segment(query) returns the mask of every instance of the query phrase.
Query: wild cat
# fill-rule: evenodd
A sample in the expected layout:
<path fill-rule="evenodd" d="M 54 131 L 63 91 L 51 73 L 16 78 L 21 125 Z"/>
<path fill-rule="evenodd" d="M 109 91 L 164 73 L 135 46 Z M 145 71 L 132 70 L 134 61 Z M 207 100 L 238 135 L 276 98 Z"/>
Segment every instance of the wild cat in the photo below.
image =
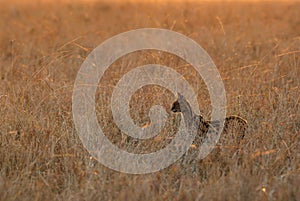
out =
<path fill-rule="evenodd" d="M 178 99 L 172 104 L 171 111 L 175 113 L 181 113 L 185 122 L 185 124 L 189 127 L 193 126 L 197 128 L 197 133 L 189 151 L 183 156 L 180 163 L 184 168 L 185 173 L 189 168 L 192 173 L 200 172 L 198 167 L 197 169 L 197 160 L 199 156 L 200 152 L 199 147 L 203 143 L 205 138 L 210 137 L 209 128 L 212 128 L 213 133 L 219 126 L 219 121 L 207 121 L 202 115 L 198 115 L 194 113 L 189 103 L 184 96 L 178 93 Z M 230 115 L 225 118 L 224 125 L 221 137 L 220 145 L 213 156 L 215 156 L 217 160 L 223 160 L 217 157 L 221 156 L 220 151 L 224 148 L 234 147 L 240 148 L 238 146 L 245 136 L 246 129 L 248 124 L 246 120 L 239 116 L 235 115 Z M 238 149 L 237 152 L 231 150 L 227 151 L 221 153 L 230 153 L 226 156 L 231 156 L 235 153 L 238 153 Z M 230 128 L 234 127 L 232 133 Z"/>
<path fill-rule="evenodd" d="M 208 132 L 210 127 L 217 128 L 219 122 L 217 121 L 207 121 L 202 115 L 198 115 L 194 113 L 189 103 L 185 98 L 184 96 L 179 93 L 178 94 L 178 99 L 172 104 L 171 111 L 175 113 L 182 113 L 183 117 L 184 117 L 185 121 L 190 120 L 190 122 L 186 122 L 186 123 L 191 124 L 194 124 L 189 126 L 196 126 L 197 128 L 197 134 L 196 138 L 201 138 L 201 139 L 205 138 Z M 238 131 L 236 138 L 238 143 L 245 137 L 245 133 L 248 125 L 247 120 L 237 115 L 231 115 L 226 117 L 224 123 L 223 132 L 221 133 L 227 133 L 230 128 L 234 126 L 238 128 L 234 128 Z M 197 144 L 200 142 L 196 143 Z"/>

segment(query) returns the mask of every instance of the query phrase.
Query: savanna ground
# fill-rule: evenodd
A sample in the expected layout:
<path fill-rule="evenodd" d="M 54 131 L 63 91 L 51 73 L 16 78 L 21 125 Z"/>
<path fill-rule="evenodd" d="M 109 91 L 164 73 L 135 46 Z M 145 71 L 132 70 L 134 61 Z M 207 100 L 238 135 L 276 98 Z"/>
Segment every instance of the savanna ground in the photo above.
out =
<path fill-rule="evenodd" d="M 213 2 L 191 3 L 124 3 L 72 3 L 68 2 L 52 3 L 19 3 L 8 1 L 0 1 L 0 16 L 0 156 L 0 200 L 300 200 L 300 56 L 300 4 L 296 2 L 240 3 Z M 220 152 L 211 154 L 206 158 L 197 162 L 197 170 L 193 174 L 177 163 L 159 172 L 145 175 L 128 175 L 106 168 L 90 156 L 79 139 L 72 120 L 71 102 L 73 86 L 77 72 L 87 55 L 102 42 L 112 36 L 122 32 L 143 27 L 166 28 L 185 34 L 199 43 L 213 59 L 223 79 L 227 94 L 227 113 L 240 115 L 248 120 L 249 126 L 245 140 L 238 146 L 224 144 L 219 145 Z M 126 135 L 121 133 L 113 122 L 109 102 L 113 88 L 122 75 L 137 66 L 148 63 L 159 63 L 173 67 L 187 79 L 197 92 L 200 110 L 207 119 L 211 111 L 208 93 L 202 80 L 188 64 L 173 55 L 154 51 L 142 51 L 125 56 L 111 66 L 100 81 L 97 96 L 97 108 L 98 120 L 108 138 L 121 148 L 136 152 L 148 152 L 159 149 L 170 141 L 170 137 L 176 130 L 176 116 L 168 111 L 176 96 L 158 86 L 144 87 L 135 93 L 131 100 L 131 115 L 135 122 L 141 126 L 150 122 L 147 114 L 151 105 L 158 104 L 165 106 L 170 116 L 165 129 L 161 135 L 151 140 L 139 141 L 122 139 Z"/>

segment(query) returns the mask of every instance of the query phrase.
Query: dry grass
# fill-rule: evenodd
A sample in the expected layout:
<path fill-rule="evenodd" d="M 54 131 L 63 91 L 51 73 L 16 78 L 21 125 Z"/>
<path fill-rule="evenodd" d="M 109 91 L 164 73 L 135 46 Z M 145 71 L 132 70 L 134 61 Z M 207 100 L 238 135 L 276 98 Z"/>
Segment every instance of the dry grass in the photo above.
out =
<path fill-rule="evenodd" d="M 105 3 L 86 4 L 74 3 L 47 4 L 39 3 L 31 5 L 0 2 L 0 135 L 0 200 L 255 200 L 300 200 L 300 87 L 300 4 L 295 2 L 279 3 L 179 3 L 174 4 L 120 3 L 111 4 Z M 128 175 L 116 172 L 103 166 L 93 159 L 83 147 L 77 135 L 72 121 L 71 100 L 73 85 L 78 70 L 81 64 L 90 51 L 103 41 L 116 34 L 141 27 L 155 27 L 172 29 L 191 37 L 204 47 L 215 62 L 224 81 L 227 93 L 228 104 L 227 113 L 237 114 L 247 119 L 249 123 L 248 134 L 237 152 L 225 151 L 236 147 L 223 145 L 219 158 L 213 153 L 205 159 L 197 162 L 196 174 L 190 173 L 177 164 L 156 173 L 145 175 Z M 109 107 L 109 97 L 115 84 L 123 74 L 136 66 L 146 63 L 162 63 L 173 67 L 185 76 L 197 91 L 201 110 L 207 118 L 210 114 L 210 104 L 208 94 L 200 77 L 194 80 L 195 73 L 187 64 L 174 56 L 151 51 L 131 54 L 121 59 L 106 72 L 106 77 L 100 81 L 98 93 L 98 119 L 111 140 L 123 148 L 137 152 L 153 151 L 162 147 L 168 142 L 168 133 L 151 141 L 143 141 L 123 143 L 120 132 L 114 124 Z M 175 97 L 166 90 L 156 86 L 142 88 L 132 99 L 131 115 L 138 124 L 143 125 L 149 121 L 145 112 L 155 103 L 160 103 L 169 108 Z M 171 115 L 165 131 L 174 131 L 174 116 Z M 150 148 L 144 151 L 141 147 Z M 144 106 L 138 107 L 142 102 Z"/>

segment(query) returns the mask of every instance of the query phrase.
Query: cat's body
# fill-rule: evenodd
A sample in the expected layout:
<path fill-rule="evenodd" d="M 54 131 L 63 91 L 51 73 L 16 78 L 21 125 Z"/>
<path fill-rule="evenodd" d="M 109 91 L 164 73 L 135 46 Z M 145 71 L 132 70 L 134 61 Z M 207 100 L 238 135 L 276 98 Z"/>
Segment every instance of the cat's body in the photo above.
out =
<path fill-rule="evenodd" d="M 212 134 L 208 131 L 216 132 L 220 127 L 220 121 L 207 121 L 202 115 L 198 115 L 194 113 L 188 101 L 180 94 L 178 94 L 178 99 L 174 102 L 172 106 L 171 111 L 175 113 L 181 113 L 187 127 L 193 126 L 197 128 L 197 134 L 195 137 L 190 149 L 184 155 L 181 160 L 180 164 L 181 164 L 185 173 L 191 172 L 197 174 L 201 172 L 201 168 L 198 168 L 197 161 L 198 158 L 201 153 L 199 148 L 203 143 L 205 138 Z M 226 157 L 235 157 L 241 155 L 237 153 L 239 153 L 240 147 L 242 141 L 245 136 L 247 125 L 247 121 L 241 117 L 236 115 L 230 115 L 225 118 L 223 130 L 219 140 L 212 154 L 210 155 L 211 159 L 216 160 L 221 164 L 220 169 L 226 173 L 229 171 L 226 164 Z M 213 128 L 210 131 L 209 128 Z M 237 158 L 238 162 L 240 160 Z"/>
<path fill-rule="evenodd" d="M 205 137 L 210 127 L 214 128 L 218 128 L 219 126 L 219 121 L 207 121 L 202 115 L 198 115 L 194 113 L 190 105 L 186 99 L 180 94 L 178 94 L 178 98 L 173 104 L 171 110 L 172 112 L 177 113 L 179 112 L 182 113 L 185 121 L 189 126 L 196 126 L 197 128 L 197 136 L 201 138 Z M 248 124 L 246 120 L 239 116 L 235 115 L 231 115 L 226 117 L 224 122 L 223 133 L 227 132 L 230 128 L 234 126 L 238 126 L 237 130 L 239 131 L 237 137 L 238 141 L 242 140 L 244 138 L 246 130 Z"/>

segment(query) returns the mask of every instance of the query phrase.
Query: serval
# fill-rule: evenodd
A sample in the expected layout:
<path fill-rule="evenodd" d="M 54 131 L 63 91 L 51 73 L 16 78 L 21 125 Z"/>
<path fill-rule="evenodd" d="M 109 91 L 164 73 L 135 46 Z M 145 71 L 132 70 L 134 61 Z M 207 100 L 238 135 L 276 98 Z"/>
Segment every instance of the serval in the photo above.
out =
<path fill-rule="evenodd" d="M 175 113 L 182 113 L 184 120 L 186 121 L 190 118 L 191 122 L 185 122 L 191 124 L 194 124 L 191 126 L 196 126 L 198 129 L 197 135 L 201 137 L 205 137 L 211 125 L 213 127 L 218 127 L 219 125 L 219 121 L 207 121 L 203 116 L 199 114 L 199 115 L 195 114 L 191 107 L 189 103 L 185 98 L 184 96 L 178 93 L 178 99 L 172 104 L 171 111 Z M 239 130 L 237 138 L 238 142 L 243 139 L 244 139 L 246 130 L 248 125 L 247 120 L 237 115 L 231 115 L 226 117 L 224 122 L 223 133 L 227 133 L 229 129 L 233 126 L 234 126 Z"/>
<path fill-rule="evenodd" d="M 181 161 L 182 165 L 191 165 L 192 172 L 195 172 L 197 168 L 195 164 L 196 160 L 199 155 L 199 150 L 198 148 L 211 133 L 209 133 L 209 128 L 211 128 L 211 131 L 217 131 L 220 125 L 220 121 L 209 121 L 205 119 L 202 115 L 195 114 L 191 107 L 189 103 L 184 96 L 178 93 L 178 99 L 172 104 L 171 111 L 175 113 L 180 113 L 187 127 L 195 126 L 197 129 L 197 133 L 189 151 L 185 154 Z M 230 115 L 225 118 L 223 130 L 220 139 L 219 143 L 215 146 L 214 153 L 215 153 L 213 157 L 217 160 L 223 160 L 219 157 L 226 155 L 226 157 L 231 157 L 234 153 L 238 153 L 239 146 L 241 142 L 244 138 L 248 124 L 246 120 L 241 117 L 237 115 Z M 225 150 L 221 153 L 221 150 Z"/>

